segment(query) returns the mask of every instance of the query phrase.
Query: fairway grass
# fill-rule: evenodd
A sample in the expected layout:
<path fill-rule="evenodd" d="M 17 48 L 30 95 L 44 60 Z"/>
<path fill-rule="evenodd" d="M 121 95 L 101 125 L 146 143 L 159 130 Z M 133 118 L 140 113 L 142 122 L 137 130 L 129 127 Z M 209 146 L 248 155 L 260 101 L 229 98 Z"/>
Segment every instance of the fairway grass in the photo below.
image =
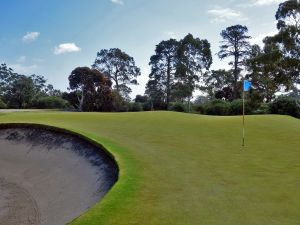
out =
<path fill-rule="evenodd" d="M 70 225 L 257 225 L 300 225 L 300 120 L 285 116 L 246 116 L 246 146 L 241 148 L 241 117 L 217 117 L 167 112 L 117 113 L 80 113 L 58 112 L 15 112 L 13 113 L 0 113 L 0 123 L 36 123 L 65 128 L 84 135 L 100 143 L 115 156 L 120 168 L 120 179 L 103 200 L 97 204 L 80 217 L 74 220 Z"/>

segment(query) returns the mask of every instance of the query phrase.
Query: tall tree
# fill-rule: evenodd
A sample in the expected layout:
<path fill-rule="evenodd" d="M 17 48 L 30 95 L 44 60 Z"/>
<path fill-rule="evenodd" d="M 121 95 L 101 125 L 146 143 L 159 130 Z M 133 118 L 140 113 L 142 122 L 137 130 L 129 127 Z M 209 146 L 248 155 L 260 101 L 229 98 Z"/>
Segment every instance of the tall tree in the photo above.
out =
<path fill-rule="evenodd" d="M 252 46 L 252 48 L 249 59 L 246 62 L 246 66 L 248 71 L 247 78 L 251 79 L 252 82 L 255 88 L 266 102 L 269 102 L 274 99 L 276 91 L 279 91 L 282 86 L 286 85 L 285 75 L 281 69 L 281 65 L 282 55 L 277 45 L 273 44 L 266 44 L 262 50 L 258 45 Z"/>
<path fill-rule="evenodd" d="M 134 58 L 130 56 L 126 53 L 117 48 L 113 48 L 108 50 L 104 49 L 97 53 L 97 56 L 94 63 L 92 67 L 98 70 L 114 82 L 115 86 L 114 87 L 120 95 L 124 97 L 128 97 L 132 90 L 128 85 L 138 85 L 137 77 L 141 75 L 140 69 L 136 66 Z"/>
<path fill-rule="evenodd" d="M 176 86 L 183 90 L 185 90 L 183 94 L 181 90 L 182 96 L 188 99 L 188 103 L 190 107 L 190 101 L 194 91 L 204 72 L 208 71 L 212 63 L 212 56 L 210 47 L 210 43 L 206 40 L 202 40 L 198 38 L 194 38 L 192 34 L 188 34 L 188 35 L 184 37 L 181 41 L 177 53 L 178 61 L 176 73 L 176 77 L 178 80 Z"/>
<path fill-rule="evenodd" d="M 201 86 L 200 85 L 200 89 L 208 94 L 210 98 L 215 98 L 217 93 L 223 92 L 224 93 L 229 93 L 229 95 L 227 94 L 223 96 L 228 100 L 233 100 L 232 97 L 233 99 L 232 92 L 233 94 L 232 86 L 234 82 L 234 79 L 232 71 L 229 71 L 222 69 L 219 70 L 214 70 L 207 72 L 203 75 L 203 82 Z"/>
<path fill-rule="evenodd" d="M 29 107 L 32 100 L 34 96 L 35 92 L 34 90 L 35 88 L 33 81 L 31 78 L 23 75 L 18 75 L 16 79 L 12 82 L 11 86 L 6 95 L 6 98 L 10 106 L 13 106 L 19 108 L 17 109 L 27 108 Z"/>
<path fill-rule="evenodd" d="M 106 96 L 111 94 L 111 82 L 102 74 L 98 71 L 94 69 L 90 69 L 89 67 L 78 67 L 72 71 L 69 77 L 69 82 L 70 90 L 72 90 L 76 93 L 78 100 L 78 111 L 94 111 L 98 104 L 103 104 L 103 100 L 104 101 L 110 98 Z"/>
<path fill-rule="evenodd" d="M 265 38 L 265 43 L 273 43 L 277 44 L 281 51 L 284 57 L 281 62 L 281 67 L 286 79 L 287 89 L 293 89 L 295 84 L 300 84 L 300 2 L 297 0 L 289 0 L 280 4 L 278 9 L 276 13 L 277 26 L 279 33 L 272 37 Z"/>
<path fill-rule="evenodd" d="M 169 40 L 160 42 L 156 47 L 155 54 L 151 56 L 149 65 L 151 66 L 151 72 L 149 76 L 150 79 L 147 85 L 147 92 L 149 96 L 153 99 L 155 99 L 160 96 L 157 95 L 159 91 L 160 93 L 161 102 L 166 102 L 166 107 L 169 108 L 170 101 L 171 97 L 171 89 L 174 82 L 174 76 L 176 71 L 177 61 L 177 51 L 179 44 L 174 38 Z"/>
<path fill-rule="evenodd" d="M 221 32 L 222 39 L 220 49 L 218 55 L 220 59 L 233 58 L 229 64 L 233 66 L 233 70 L 234 80 L 233 85 L 234 95 L 234 99 L 237 99 L 239 97 L 238 82 L 240 78 L 240 75 L 244 61 L 249 52 L 250 46 L 249 40 L 251 37 L 247 35 L 248 29 L 246 26 L 238 25 L 228 27 Z"/>
<path fill-rule="evenodd" d="M 9 68 L 6 64 L 1 64 L 0 67 L 0 96 L 2 96 L 3 97 L 11 87 L 12 82 L 15 80 L 18 75 L 15 73 L 14 73 L 13 69 Z"/>

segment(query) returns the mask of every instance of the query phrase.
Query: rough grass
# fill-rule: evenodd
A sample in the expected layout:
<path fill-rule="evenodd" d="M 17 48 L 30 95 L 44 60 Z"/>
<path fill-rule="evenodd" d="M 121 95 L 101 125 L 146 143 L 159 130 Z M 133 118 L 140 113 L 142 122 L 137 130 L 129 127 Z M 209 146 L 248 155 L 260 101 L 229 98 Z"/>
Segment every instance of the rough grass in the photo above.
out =
<path fill-rule="evenodd" d="M 241 148 L 241 117 L 215 117 L 166 112 L 128 113 L 119 114 L 105 113 L 26 112 L 1 114 L 0 122 L 22 122 L 46 124 L 69 129 L 85 135 L 101 143 L 114 154 L 120 166 L 121 172 L 121 178 L 104 200 L 96 205 L 81 217 L 73 221 L 70 225 L 196 225 L 293 225 L 300 224 L 300 120 L 285 116 L 250 116 L 246 118 L 246 148 Z"/>

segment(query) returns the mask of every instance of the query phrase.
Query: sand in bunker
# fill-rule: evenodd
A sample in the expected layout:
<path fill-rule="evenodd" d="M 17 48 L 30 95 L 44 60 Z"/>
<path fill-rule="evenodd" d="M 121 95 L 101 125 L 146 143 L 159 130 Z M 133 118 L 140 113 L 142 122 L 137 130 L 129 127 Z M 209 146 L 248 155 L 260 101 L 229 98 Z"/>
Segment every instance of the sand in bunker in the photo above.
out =
<path fill-rule="evenodd" d="M 0 225 L 64 225 L 80 215 L 100 200 L 109 190 L 117 180 L 118 170 L 114 162 L 102 151 L 93 145 L 71 135 L 48 131 L 38 128 L 7 128 L 5 129 L 0 129 Z"/>

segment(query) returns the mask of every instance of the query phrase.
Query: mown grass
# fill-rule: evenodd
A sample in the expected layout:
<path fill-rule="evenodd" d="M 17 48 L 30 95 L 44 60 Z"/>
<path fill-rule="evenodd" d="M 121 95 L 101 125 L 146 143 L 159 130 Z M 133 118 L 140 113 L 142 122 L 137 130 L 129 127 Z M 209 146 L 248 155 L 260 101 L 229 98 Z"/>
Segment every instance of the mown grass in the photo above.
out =
<path fill-rule="evenodd" d="M 113 153 L 120 166 L 120 179 L 103 201 L 97 204 L 86 213 L 71 223 L 72 225 L 225 225 L 295 225 L 300 223 L 300 120 L 285 116 L 247 116 L 246 121 L 246 147 L 241 148 L 241 117 L 214 117 L 165 112 L 125 113 L 120 114 L 108 113 L 29 112 L 1 114 L 0 123 L 17 122 L 40 123 L 69 129 L 87 136 L 103 144 L 109 151 Z"/>

